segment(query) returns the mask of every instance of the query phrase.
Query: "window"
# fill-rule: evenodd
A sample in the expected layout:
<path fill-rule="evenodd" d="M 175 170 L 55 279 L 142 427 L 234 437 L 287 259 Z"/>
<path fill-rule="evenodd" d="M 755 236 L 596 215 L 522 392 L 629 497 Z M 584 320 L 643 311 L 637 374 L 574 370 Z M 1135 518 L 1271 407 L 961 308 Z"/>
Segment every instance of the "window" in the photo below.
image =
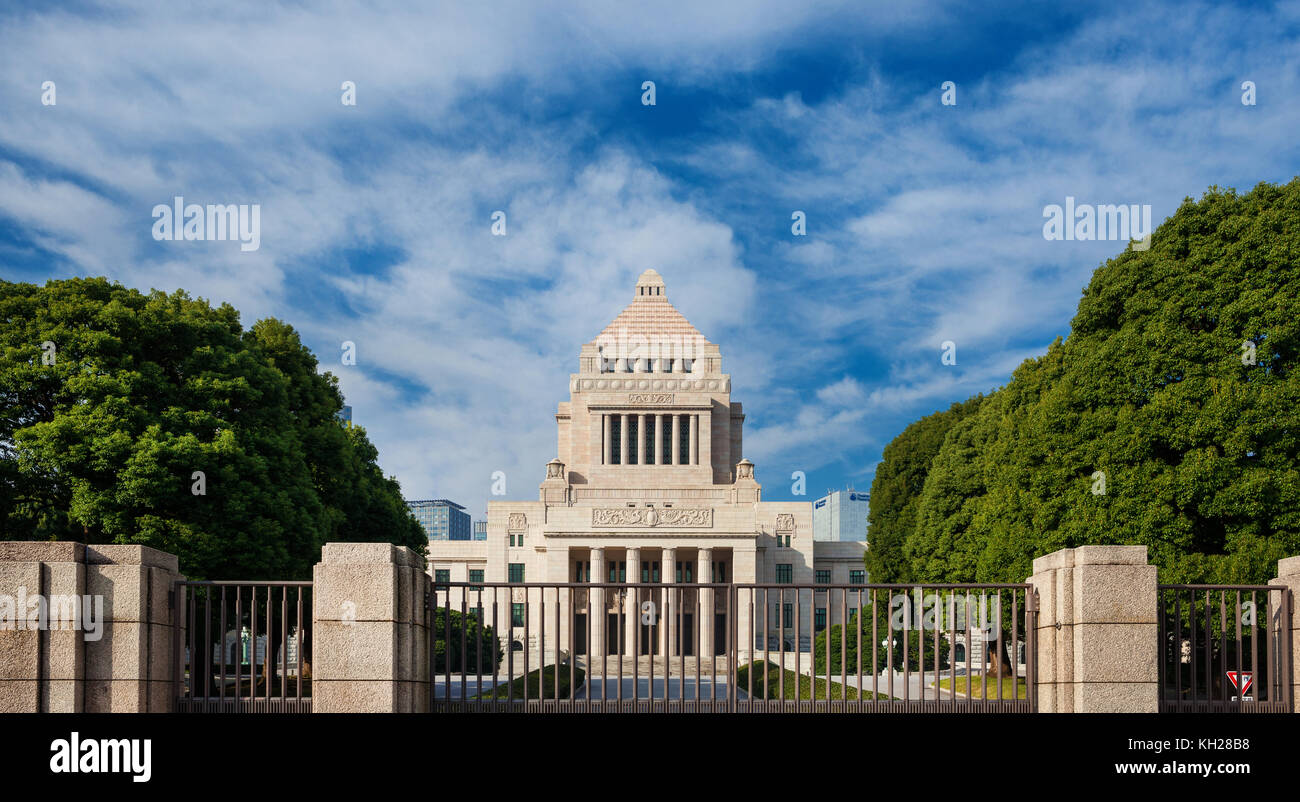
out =
<path fill-rule="evenodd" d="M 511 583 L 521 583 L 525 582 L 525 565 L 521 563 L 509 563 L 509 577 L 508 581 Z"/>
<path fill-rule="evenodd" d="M 776 564 L 776 582 L 779 584 L 789 584 L 793 582 L 792 573 L 792 564 Z"/>
<path fill-rule="evenodd" d="M 788 602 L 783 604 L 783 626 L 788 628 L 793 626 L 793 604 Z"/>
<path fill-rule="evenodd" d="M 512 603 L 511 625 L 515 627 L 520 627 L 524 626 L 525 607 L 525 603 Z"/>
<path fill-rule="evenodd" d="M 690 459 L 689 444 L 690 440 L 689 433 L 689 427 L 690 415 L 681 415 L 679 427 L 679 457 L 678 464 L 690 464 Z"/>
<path fill-rule="evenodd" d="M 791 535 L 784 535 L 784 546 L 788 549 L 791 545 Z"/>
<path fill-rule="evenodd" d="M 816 583 L 821 584 L 830 584 L 831 580 L 831 571 L 829 570 L 820 569 L 816 571 Z"/>
<path fill-rule="evenodd" d="M 617 582 L 626 582 L 626 562 L 622 561 L 615 562 L 611 561 L 608 566 L 608 582 L 612 583 Z"/>
<path fill-rule="evenodd" d="M 865 570 L 850 570 L 849 579 L 849 584 L 866 584 L 866 574 Z"/>
<path fill-rule="evenodd" d="M 826 628 L 826 608 L 816 608 L 814 621 L 815 631 L 820 632 Z"/>
<path fill-rule="evenodd" d="M 628 457 L 630 466 L 639 464 L 638 443 L 638 417 L 634 415 L 628 415 Z"/>
<path fill-rule="evenodd" d="M 575 570 L 574 582 L 590 582 L 590 563 L 585 561 L 577 561 L 574 566 Z"/>
<path fill-rule="evenodd" d="M 643 561 L 641 564 L 641 583 L 656 583 L 660 582 L 660 563 L 657 561 Z"/>
<path fill-rule="evenodd" d="M 676 561 L 675 581 L 678 583 L 690 583 L 694 582 L 693 573 L 693 564 L 689 561 Z"/>
<path fill-rule="evenodd" d="M 444 585 L 450 583 L 450 569 L 435 569 L 435 584 Z"/>
<path fill-rule="evenodd" d="M 727 581 L 726 576 L 726 563 L 722 562 L 714 562 L 712 565 L 712 581 L 715 583 L 724 583 Z"/>
<path fill-rule="evenodd" d="M 472 583 L 482 583 L 484 580 L 484 569 L 469 569 L 469 581 Z M 478 590 L 482 588 L 478 586 L 476 586 L 471 589 Z"/>
<path fill-rule="evenodd" d="M 658 416 L 653 414 L 646 417 L 646 452 L 645 457 L 642 461 L 643 464 L 655 464 L 656 421 Z"/>

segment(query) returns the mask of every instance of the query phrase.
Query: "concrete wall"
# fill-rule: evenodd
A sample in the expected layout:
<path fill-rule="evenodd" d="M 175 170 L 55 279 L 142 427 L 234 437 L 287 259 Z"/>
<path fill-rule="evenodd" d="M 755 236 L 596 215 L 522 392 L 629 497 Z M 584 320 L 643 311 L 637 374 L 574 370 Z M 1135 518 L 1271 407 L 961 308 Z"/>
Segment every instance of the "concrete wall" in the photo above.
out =
<path fill-rule="evenodd" d="M 1028 580 L 1039 592 L 1039 614 L 1037 632 L 1039 712 L 1156 712 L 1158 707 L 1158 636 L 1156 567 L 1147 564 L 1146 546 L 1086 546 L 1061 550 L 1034 560 L 1034 574 Z"/>
<path fill-rule="evenodd" d="M 312 700 L 313 712 L 426 712 L 429 708 L 429 625 L 426 600 L 432 586 L 422 557 L 411 549 L 384 543 L 329 543 L 323 547 L 321 561 L 314 567 L 313 602 L 314 639 Z"/>
<path fill-rule="evenodd" d="M 47 628 L 0 628 L 0 712 L 172 712 L 176 695 L 172 659 L 176 632 L 169 600 L 173 582 L 180 579 L 176 557 L 148 547 L 128 545 L 87 545 L 71 542 L 0 542 L 0 595 L 11 597 L 75 597 L 101 600 L 103 617 L 98 637 L 88 628 L 89 621 L 58 620 L 52 614 Z"/>

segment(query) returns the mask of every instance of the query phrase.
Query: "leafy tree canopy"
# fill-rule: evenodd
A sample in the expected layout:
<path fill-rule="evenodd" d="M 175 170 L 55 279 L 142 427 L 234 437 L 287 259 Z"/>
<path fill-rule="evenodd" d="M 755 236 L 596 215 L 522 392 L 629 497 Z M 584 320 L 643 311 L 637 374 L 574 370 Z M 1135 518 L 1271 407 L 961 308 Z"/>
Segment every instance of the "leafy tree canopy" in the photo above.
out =
<path fill-rule="evenodd" d="M 144 294 L 101 278 L 49 281 L 43 286 L 0 282 L 0 539 L 142 544 L 179 555 L 182 572 L 195 579 L 283 579 L 308 577 L 325 541 L 387 541 L 424 550 L 427 540 L 402 500 L 399 485 L 377 468 L 377 453 L 360 428 L 345 429 L 335 418 L 343 403 L 334 375 L 317 373 L 317 361 L 291 326 L 270 318 L 243 330 L 236 310 L 228 304 L 215 308 L 182 292 Z"/>
<path fill-rule="evenodd" d="M 870 548 L 864 556 L 869 579 L 877 584 L 905 581 L 907 573 L 902 550 L 904 539 L 914 529 L 917 505 L 931 464 L 943 443 L 947 432 L 961 420 L 976 412 L 984 399 L 982 394 L 962 403 L 955 403 L 947 410 L 934 413 L 912 423 L 885 448 L 871 487 L 869 513 Z"/>
<path fill-rule="evenodd" d="M 1273 577 L 1277 559 L 1300 553 L 1300 374 L 1295 370 L 1300 340 L 1300 178 L 1283 185 L 1261 184 L 1245 196 L 1212 187 L 1199 202 L 1189 199 L 1155 231 L 1149 251 L 1129 250 L 1099 266 L 1084 291 L 1068 339 L 1054 343 L 1043 357 L 1028 361 L 972 415 L 951 426 L 928 467 L 913 523 L 892 555 L 902 567 L 902 581 L 1024 581 L 1033 558 L 1062 548 L 1090 544 L 1145 544 L 1164 582 L 1262 582 Z"/>

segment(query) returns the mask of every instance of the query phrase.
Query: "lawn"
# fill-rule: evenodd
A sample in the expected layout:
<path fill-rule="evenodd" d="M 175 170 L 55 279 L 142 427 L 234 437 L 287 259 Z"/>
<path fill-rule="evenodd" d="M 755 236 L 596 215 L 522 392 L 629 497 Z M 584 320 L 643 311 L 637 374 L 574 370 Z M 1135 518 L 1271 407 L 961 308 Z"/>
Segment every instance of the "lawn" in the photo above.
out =
<path fill-rule="evenodd" d="M 528 700 L 547 699 L 567 699 L 571 696 L 569 664 L 561 665 L 559 675 L 559 693 L 557 698 L 555 687 L 555 665 L 552 664 L 506 683 L 499 684 L 494 689 L 474 698 L 485 699 L 506 699 L 523 700 L 525 696 L 525 680 L 527 684 L 527 696 Z M 585 672 L 581 667 L 573 666 L 573 680 L 577 687 L 581 687 L 585 679 Z"/>
<path fill-rule="evenodd" d="M 1005 676 L 1002 679 L 1001 699 L 1008 700 L 1013 698 L 1013 686 L 1016 699 L 1027 699 L 1027 693 L 1026 682 L 1024 678 Z M 985 680 L 975 677 L 973 684 L 973 692 L 967 692 L 968 677 L 957 677 L 955 692 L 977 699 L 984 698 L 985 688 Z M 987 677 L 987 698 L 991 700 L 998 700 L 998 682 L 996 676 Z M 945 689 L 952 689 L 953 678 L 940 679 L 939 687 Z"/>
<path fill-rule="evenodd" d="M 737 668 L 737 691 L 750 693 L 752 699 L 783 699 L 807 701 L 813 700 L 813 681 L 811 677 L 789 669 L 781 670 L 775 663 L 759 661 Z M 842 691 L 846 700 L 857 700 L 860 694 L 856 688 L 829 682 L 830 700 L 840 700 Z M 827 700 L 827 679 L 816 679 L 816 701 Z M 865 700 L 876 698 L 872 692 L 863 692 L 861 698 Z M 753 692 L 747 690 L 751 670 L 753 670 Z M 782 675 L 784 675 L 784 697 L 781 692 Z M 888 698 L 882 695 L 881 699 Z"/>

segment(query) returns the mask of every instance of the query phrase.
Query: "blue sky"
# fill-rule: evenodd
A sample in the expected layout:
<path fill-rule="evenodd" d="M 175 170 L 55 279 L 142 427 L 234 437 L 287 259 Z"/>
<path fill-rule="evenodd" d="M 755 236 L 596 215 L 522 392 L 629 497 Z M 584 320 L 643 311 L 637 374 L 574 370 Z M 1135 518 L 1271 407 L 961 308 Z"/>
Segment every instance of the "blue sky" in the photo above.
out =
<path fill-rule="evenodd" d="M 245 326 L 266 315 L 290 321 L 331 371 L 408 498 L 451 497 L 482 518 L 494 470 L 507 473 L 507 498 L 532 498 L 555 451 L 554 415 L 579 352 L 631 299 L 635 276 L 650 267 L 664 275 L 669 298 L 721 351 L 747 415 L 745 449 L 770 500 L 791 499 L 791 472 L 805 471 L 810 498 L 833 486 L 868 487 L 882 449 L 909 421 L 1005 383 L 1015 366 L 1067 332 L 1080 292 L 1094 269 L 1125 243 L 1044 241 L 1042 208 L 1049 203 L 1150 204 L 1157 222 L 1213 184 L 1247 190 L 1260 181 L 1287 182 L 1300 171 L 1300 4 L 1103 3 L 1086 5 L 788 3 L 736 2 L 450 4 L 419 10 L 393 4 L 293 3 L 150 4 L 20 3 L 0 11 L 0 276 L 13 281 L 102 274 L 141 289 L 178 289 L 241 309 Z M 261 204 L 261 248 L 243 253 L 235 242 L 154 242 L 151 209 L 178 194 L 190 202 Z M 491 213 L 507 211 L 508 236 L 490 236 Z M 792 211 L 806 212 L 808 236 L 791 235 Z M 56 82 L 57 106 L 40 104 L 42 81 Z M 340 104 L 342 81 L 356 82 L 357 106 Z M 357 365 L 340 365 L 341 342 L 356 343 Z M 940 104 L 942 82 L 957 83 L 957 105 Z M 641 83 L 656 82 L 657 105 L 641 105 Z M 942 342 L 957 344 L 957 365 L 940 364 Z M 1243 80 L 1257 84 L 1257 105 L 1241 104 Z"/>

